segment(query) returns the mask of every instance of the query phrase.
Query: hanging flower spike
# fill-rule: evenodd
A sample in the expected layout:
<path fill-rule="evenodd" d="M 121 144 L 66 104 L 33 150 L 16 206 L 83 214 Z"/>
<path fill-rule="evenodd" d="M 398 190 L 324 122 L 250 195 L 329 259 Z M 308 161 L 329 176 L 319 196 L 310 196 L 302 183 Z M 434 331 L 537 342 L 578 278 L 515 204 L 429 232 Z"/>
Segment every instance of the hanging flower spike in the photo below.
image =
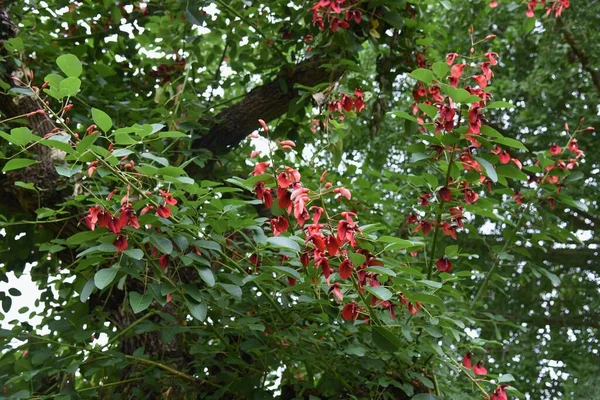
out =
<path fill-rule="evenodd" d="M 117 248 L 117 253 L 120 253 L 126 250 L 128 246 L 128 243 L 125 236 L 121 235 L 120 235 L 113 241 L 113 245 Z"/>
<path fill-rule="evenodd" d="M 477 375 L 487 375 L 487 371 L 485 367 L 484 368 L 482 364 L 483 362 L 481 359 L 473 368 L 473 372 Z"/>
<path fill-rule="evenodd" d="M 470 369 L 472 368 L 472 353 L 468 352 L 464 354 L 462 361 L 462 363 L 465 368 Z"/>
<path fill-rule="evenodd" d="M 439 259 L 438 258 L 436 265 L 437 267 L 440 271 L 449 273 L 450 272 L 452 268 L 452 264 L 448 258 L 444 257 Z"/>

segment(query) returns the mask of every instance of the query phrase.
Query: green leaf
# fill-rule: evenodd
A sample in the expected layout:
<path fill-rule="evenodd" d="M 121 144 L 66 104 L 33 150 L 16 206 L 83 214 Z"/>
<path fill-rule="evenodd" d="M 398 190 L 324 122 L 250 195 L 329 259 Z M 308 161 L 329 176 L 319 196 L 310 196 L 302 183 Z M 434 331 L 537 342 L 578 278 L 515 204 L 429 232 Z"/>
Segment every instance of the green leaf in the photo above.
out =
<path fill-rule="evenodd" d="M 23 168 L 33 165 L 38 163 L 39 162 L 34 160 L 21 158 L 15 158 L 17 159 L 12 159 L 8 161 L 5 165 L 1 171 L 6 172 Z"/>
<path fill-rule="evenodd" d="M 209 287 L 213 287 L 215 284 L 215 277 L 212 271 L 208 268 L 197 268 L 198 274 L 199 272 L 200 277 Z"/>
<path fill-rule="evenodd" d="M 112 128 L 113 124 L 111 117 L 103 111 L 96 108 L 91 109 L 92 114 L 92 118 L 95 124 L 106 133 Z"/>
<path fill-rule="evenodd" d="M 271 237 L 267 238 L 267 242 L 272 246 L 277 248 L 281 248 L 290 249 L 299 252 L 301 251 L 301 249 L 297 242 L 289 238 L 279 236 L 281 237 Z"/>
<path fill-rule="evenodd" d="M 197 304 L 192 303 L 186 300 L 185 302 L 190 313 L 193 317 L 202 322 L 206 319 L 207 313 L 207 306 L 204 302 Z"/>
<path fill-rule="evenodd" d="M 26 127 L 19 127 L 11 130 L 10 136 L 9 137 L 11 142 L 21 146 L 22 148 L 35 138 L 30 129 Z"/>
<path fill-rule="evenodd" d="M 152 236 L 151 238 L 150 236 L 150 241 L 161 253 L 166 254 L 171 254 L 173 250 L 173 246 L 172 242 L 168 239 L 164 237 L 162 237 Z"/>
<path fill-rule="evenodd" d="M 440 61 L 433 64 L 432 67 L 434 73 L 439 79 L 443 78 L 447 75 L 450 70 L 450 66 L 444 61 Z"/>
<path fill-rule="evenodd" d="M 485 108 L 489 109 L 504 108 L 513 108 L 516 106 L 508 102 L 502 101 L 495 101 L 497 102 L 493 102 L 487 105 Z"/>
<path fill-rule="evenodd" d="M 119 269 L 119 266 L 111 266 L 113 267 L 101 269 L 95 273 L 94 278 L 94 283 L 97 288 L 101 290 L 108 286 L 114 279 Z"/>
<path fill-rule="evenodd" d="M 444 304 L 443 300 L 439 297 L 431 294 L 423 293 L 416 293 L 410 295 L 411 300 L 415 301 L 419 301 L 420 303 L 431 304 L 432 304 L 441 308 L 444 309 Z"/>
<path fill-rule="evenodd" d="M 129 292 L 129 301 L 132 308 L 132 311 L 136 314 L 145 310 L 149 307 L 153 299 L 152 293 L 146 293 L 142 295 L 137 292 Z"/>
<path fill-rule="evenodd" d="M 289 267 L 279 266 L 267 266 L 262 268 L 266 269 L 264 270 L 279 272 L 277 273 L 282 273 L 287 276 L 291 277 L 299 281 L 300 282 L 304 281 L 303 280 L 302 276 L 294 269 Z"/>
<path fill-rule="evenodd" d="M 15 181 L 14 184 L 15 186 L 30 190 L 37 191 L 37 190 L 34 184 L 29 182 L 29 183 L 24 182 L 20 181 Z"/>
<path fill-rule="evenodd" d="M 420 103 L 416 106 L 422 111 L 429 117 L 433 119 L 436 115 L 438 110 L 437 109 L 435 106 L 428 105 L 426 104 Z"/>
<path fill-rule="evenodd" d="M 88 242 L 93 241 L 95 242 L 97 238 L 103 234 L 99 231 L 83 231 L 77 233 L 70 237 L 66 239 L 66 243 L 71 246 L 77 245 Z"/>
<path fill-rule="evenodd" d="M 395 352 L 399 348 L 401 344 L 401 340 L 389 330 L 387 328 L 380 326 L 373 326 L 371 330 L 372 338 L 373 342 L 379 347 L 383 350 L 389 352 Z"/>
<path fill-rule="evenodd" d="M 496 138 L 502 138 L 503 136 L 502 134 L 493 128 L 485 125 L 481 127 L 480 132 L 485 135 L 488 136 Z"/>
<path fill-rule="evenodd" d="M 433 82 L 434 76 L 433 72 L 427 69 L 419 68 L 408 74 L 412 77 L 429 85 Z"/>
<path fill-rule="evenodd" d="M 56 165 L 55 168 L 58 174 L 62 176 L 69 177 L 69 178 L 78 173 L 82 171 L 82 165 L 75 165 L 70 167 L 62 165 Z"/>
<path fill-rule="evenodd" d="M 242 290 L 239 286 L 231 284 L 219 283 L 219 287 L 220 286 L 227 292 L 232 296 L 238 300 L 241 300 L 242 296 Z"/>
<path fill-rule="evenodd" d="M 82 65 L 78 58 L 74 55 L 70 54 L 66 54 L 58 57 L 56 63 L 63 73 L 69 77 L 79 77 L 83 70 Z"/>
<path fill-rule="evenodd" d="M 394 115 L 395 116 L 401 118 L 406 119 L 413 122 L 417 122 L 417 119 L 413 116 L 404 111 L 395 111 L 390 113 Z"/>
<path fill-rule="evenodd" d="M 141 153 L 140 156 L 154 161 L 160 164 L 165 167 L 169 165 L 169 162 L 167 158 L 155 156 L 154 154 L 145 152 L 147 153 Z"/>
<path fill-rule="evenodd" d="M 366 256 L 360 253 L 357 253 L 351 252 L 349 253 L 348 254 L 348 258 L 349 258 L 353 265 L 358 266 L 362 265 L 366 260 Z"/>
<path fill-rule="evenodd" d="M 142 260 L 144 256 L 144 254 L 142 250 L 140 249 L 126 249 L 124 253 L 133 259 L 138 260 Z"/>
<path fill-rule="evenodd" d="M 472 95 L 464 89 L 458 89 L 453 87 L 449 85 L 445 85 L 441 87 L 443 92 L 444 93 L 451 97 L 455 102 L 467 104 L 481 101 L 481 99 L 477 96 Z"/>
<path fill-rule="evenodd" d="M 78 93 L 81 86 L 81 82 L 78 78 L 74 77 L 69 77 L 60 82 L 59 90 L 60 98 L 70 96 L 74 96 Z"/>
<path fill-rule="evenodd" d="M 527 151 L 529 151 L 520 141 L 513 139 L 505 137 L 500 137 L 502 138 L 497 138 L 494 140 L 496 143 L 504 145 L 510 147 Z"/>
<path fill-rule="evenodd" d="M 95 287 L 94 278 L 90 278 L 86 283 L 83 288 L 80 294 L 80 301 L 85 303 L 93 291 Z"/>
<path fill-rule="evenodd" d="M 390 290 L 382 286 L 377 286 L 373 287 L 369 286 L 365 286 L 366 290 L 372 294 L 376 297 L 384 301 L 386 301 L 392 298 L 393 294 Z"/>
<path fill-rule="evenodd" d="M 527 175 L 521 171 L 517 168 L 511 165 L 501 165 L 496 168 L 497 175 L 504 176 L 506 177 L 524 181 L 527 181 L 528 179 Z"/>
<path fill-rule="evenodd" d="M 213 241 L 202 240 L 198 240 L 193 243 L 197 246 L 204 249 L 215 250 L 213 251 L 221 252 L 221 247 L 217 242 Z"/>
<path fill-rule="evenodd" d="M 506 383 L 515 381 L 515 379 L 512 374 L 501 374 L 498 379 L 498 383 Z"/>
<path fill-rule="evenodd" d="M 397 274 L 392 270 L 388 268 L 379 266 L 372 266 L 365 269 L 366 271 L 378 274 L 380 274 L 395 277 Z"/>
<path fill-rule="evenodd" d="M 492 181 L 493 182 L 497 182 L 498 180 L 498 176 L 495 169 L 493 165 L 486 160 L 480 157 L 475 157 L 478 163 L 484 167 L 487 175 Z"/>

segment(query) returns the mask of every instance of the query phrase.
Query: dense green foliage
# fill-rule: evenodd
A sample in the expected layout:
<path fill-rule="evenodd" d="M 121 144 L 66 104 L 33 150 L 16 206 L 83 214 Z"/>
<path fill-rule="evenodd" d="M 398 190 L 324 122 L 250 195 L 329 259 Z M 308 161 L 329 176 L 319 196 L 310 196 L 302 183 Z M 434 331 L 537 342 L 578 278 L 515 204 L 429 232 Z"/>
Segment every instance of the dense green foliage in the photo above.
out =
<path fill-rule="evenodd" d="M 337 398 L 442 399 L 502 398 L 595 399 L 599 388 L 598 203 L 599 156 L 594 147 L 599 120 L 600 77 L 599 2 L 548 1 L 527 12 L 537 1 L 469 1 L 451 0 L 377 1 L 208 1 L 124 3 L 106 0 L 70 3 L 62 1 L 8 3 L 1 18 L 2 57 L 0 157 L 0 270 L 2 311 L 14 315 L 14 302 L 30 295 L 11 284 L 28 273 L 41 293 L 35 309 L 18 309 L 19 321 L 3 318 L 0 398 Z M 473 369 L 463 357 L 471 353 Z M 10 21 L 19 27 L 15 37 Z"/>

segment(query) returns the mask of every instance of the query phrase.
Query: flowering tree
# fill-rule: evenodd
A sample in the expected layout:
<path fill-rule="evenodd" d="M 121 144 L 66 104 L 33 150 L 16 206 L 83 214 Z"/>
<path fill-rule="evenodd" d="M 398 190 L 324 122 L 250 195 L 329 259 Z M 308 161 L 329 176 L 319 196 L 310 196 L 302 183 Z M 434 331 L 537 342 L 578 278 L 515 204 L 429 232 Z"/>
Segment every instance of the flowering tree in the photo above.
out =
<path fill-rule="evenodd" d="M 0 363 L 4 398 L 303 398 L 498 399 L 568 395 L 582 398 L 596 392 L 577 388 L 578 381 L 594 382 L 597 370 L 578 371 L 579 363 L 596 348 L 597 319 L 591 310 L 598 293 L 580 296 L 577 276 L 594 274 L 590 242 L 576 230 L 597 231 L 596 185 L 584 177 L 599 173 L 588 160 L 597 117 L 585 100 L 600 95 L 600 80 L 591 54 L 570 22 L 580 10 L 565 0 L 466 2 L 424 0 L 402 2 L 322 0 L 307 4 L 284 1 L 258 2 L 216 0 L 188 2 L 78 2 L 5 6 L 0 12 L 2 49 L 0 217 L 0 261 L 7 290 L 0 293 L 3 311 L 14 314 L 15 298 L 31 296 L 12 283 L 28 273 L 41 293 L 35 309 L 22 308 L 0 333 L 5 346 Z M 554 318 L 561 322 L 559 346 L 566 346 L 583 329 L 591 340 L 589 350 L 564 352 L 547 347 Z M 563 80 L 548 84 L 542 63 L 561 55 L 543 44 L 558 40 L 573 60 L 551 72 Z M 575 271 L 562 271 L 561 250 L 577 262 Z M 568 367 L 559 380 L 545 377 L 558 362 Z M 540 303 L 569 298 L 559 310 Z M 538 56 L 529 66 L 523 65 L 525 54 Z M 562 85 L 568 98 L 560 103 Z"/>

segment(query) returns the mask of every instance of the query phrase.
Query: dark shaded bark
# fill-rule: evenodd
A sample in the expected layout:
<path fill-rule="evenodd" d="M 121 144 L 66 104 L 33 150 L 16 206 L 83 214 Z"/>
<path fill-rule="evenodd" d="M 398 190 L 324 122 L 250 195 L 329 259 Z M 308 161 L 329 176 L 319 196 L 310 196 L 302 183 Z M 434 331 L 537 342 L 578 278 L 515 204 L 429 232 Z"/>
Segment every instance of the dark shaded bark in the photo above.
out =
<path fill-rule="evenodd" d="M 575 37 L 571 31 L 565 24 L 562 18 L 558 17 L 556 22 L 564 38 L 579 61 L 583 69 L 590 74 L 594 86 L 600 95 L 600 71 L 590 62 L 588 54 L 579 46 Z"/>
<path fill-rule="evenodd" d="M 207 149 L 218 155 L 225 154 L 238 144 L 250 133 L 260 127 L 258 118 L 268 122 L 280 117 L 288 111 L 289 105 L 298 95 L 293 85 L 298 84 L 311 87 L 329 81 L 334 81 L 341 76 L 341 70 L 330 71 L 322 67 L 325 61 L 318 59 L 310 59 L 292 67 L 282 69 L 275 80 L 251 90 L 241 101 L 222 111 L 209 122 L 211 126 L 207 134 L 196 140 L 193 144 L 193 148 L 200 148 Z"/>

